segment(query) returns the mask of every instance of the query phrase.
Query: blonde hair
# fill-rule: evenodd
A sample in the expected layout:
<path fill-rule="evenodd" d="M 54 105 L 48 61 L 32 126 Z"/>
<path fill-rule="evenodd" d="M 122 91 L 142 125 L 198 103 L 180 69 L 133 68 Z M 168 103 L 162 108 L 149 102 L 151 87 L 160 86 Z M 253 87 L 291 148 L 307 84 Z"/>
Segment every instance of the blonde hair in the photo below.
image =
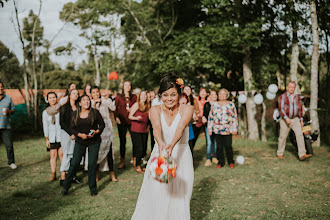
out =
<path fill-rule="evenodd" d="M 151 106 L 150 105 L 150 99 L 147 94 L 147 91 L 141 91 L 137 96 L 137 101 L 139 108 L 138 107 L 139 111 L 144 112 L 148 112 Z M 146 94 L 146 100 L 143 104 L 145 105 L 141 105 L 140 98 L 142 92 L 145 92 Z"/>
<path fill-rule="evenodd" d="M 219 90 L 219 94 L 221 91 L 225 91 L 227 94 L 227 98 L 226 96 L 227 100 L 229 97 L 229 91 L 227 89 L 223 88 Z"/>

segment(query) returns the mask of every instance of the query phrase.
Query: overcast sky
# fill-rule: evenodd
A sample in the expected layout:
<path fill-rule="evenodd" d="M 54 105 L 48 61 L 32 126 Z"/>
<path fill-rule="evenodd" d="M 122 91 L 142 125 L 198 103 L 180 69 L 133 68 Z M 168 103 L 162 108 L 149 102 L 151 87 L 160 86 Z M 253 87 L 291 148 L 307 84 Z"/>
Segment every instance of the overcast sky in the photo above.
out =
<path fill-rule="evenodd" d="M 13 2 L 9 1 L 4 3 L 4 7 L 0 9 L 0 39 L 11 51 L 15 53 L 21 64 L 23 60 L 23 54 L 21 44 L 17 34 L 15 31 L 14 26 L 11 20 L 13 18 L 16 25 L 16 21 Z M 74 2 L 77 0 L 43 0 L 42 10 L 40 16 L 41 24 L 44 28 L 44 38 L 50 40 L 56 35 L 64 23 L 59 18 L 59 13 L 64 5 L 69 2 Z M 79 36 L 80 32 L 78 28 L 70 24 L 66 24 L 64 28 L 54 41 L 51 48 L 55 48 L 59 46 L 66 45 L 69 41 L 74 42 L 75 46 L 79 46 L 83 50 L 87 44 L 86 40 Z M 28 16 L 29 12 L 32 9 L 36 15 L 39 8 L 39 0 L 18 0 L 18 5 L 19 19 L 22 25 L 23 18 Z M 81 63 L 84 58 L 86 61 L 86 53 L 80 55 L 77 50 L 75 53 L 70 56 L 59 56 L 51 55 L 51 59 L 55 62 L 60 64 L 63 69 L 68 62 Z"/>

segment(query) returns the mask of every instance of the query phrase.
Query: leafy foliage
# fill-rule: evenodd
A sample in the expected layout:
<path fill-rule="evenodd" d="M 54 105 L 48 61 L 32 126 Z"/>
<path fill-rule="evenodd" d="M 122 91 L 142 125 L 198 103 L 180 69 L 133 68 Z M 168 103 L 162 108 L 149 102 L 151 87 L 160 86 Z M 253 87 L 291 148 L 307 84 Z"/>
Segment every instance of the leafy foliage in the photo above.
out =
<path fill-rule="evenodd" d="M 19 65 L 19 62 L 17 58 L 14 53 L 10 52 L 8 48 L 0 41 L 0 78 L 3 83 L 4 83 L 5 87 L 6 88 L 11 89 L 18 88 L 22 87 L 23 82 L 22 75 L 22 71 Z"/>
<path fill-rule="evenodd" d="M 51 71 L 44 74 L 44 87 L 50 89 L 55 89 L 53 88 L 59 89 L 63 89 L 67 88 L 69 82 L 72 82 L 76 84 L 78 88 L 81 88 L 83 83 L 82 79 L 78 73 L 74 71 L 62 70 L 53 70 L 55 71 Z"/>

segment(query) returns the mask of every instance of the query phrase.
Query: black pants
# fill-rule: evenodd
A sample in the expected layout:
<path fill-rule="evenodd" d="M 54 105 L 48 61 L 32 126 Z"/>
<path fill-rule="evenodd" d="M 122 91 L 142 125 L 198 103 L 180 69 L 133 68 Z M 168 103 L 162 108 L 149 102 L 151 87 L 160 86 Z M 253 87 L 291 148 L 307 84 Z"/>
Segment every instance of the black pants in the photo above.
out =
<path fill-rule="evenodd" d="M 148 133 L 139 133 L 131 131 L 133 132 L 131 132 L 133 144 L 133 156 L 135 152 L 136 162 L 136 166 L 142 165 L 141 164 L 141 160 L 144 156 L 145 150 L 147 146 L 147 141 Z"/>
<path fill-rule="evenodd" d="M 196 127 L 196 124 L 193 124 L 192 127 L 193 127 L 194 137 L 193 139 L 189 140 L 189 143 L 188 141 L 192 154 L 193 152 L 193 150 L 197 141 L 199 135 L 201 131 L 204 126 L 198 127 Z"/>
<path fill-rule="evenodd" d="M 152 153 L 155 143 L 153 132 L 153 128 L 151 124 L 150 126 L 150 131 L 151 145 L 151 151 Z"/>
<path fill-rule="evenodd" d="M 228 164 L 234 163 L 233 157 L 232 140 L 232 135 L 223 135 L 217 134 L 215 135 L 217 147 L 217 158 L 219 162 L 218 163 L 219 165 L 224 166 L 225 164 L 224 150 L 223 149 L 225 148 Z"/>
<path fill-rule="evenodd" d="M 2 139 L 6 149 L 7 154 L 8 164 L 9 166 L 11 163 L 15 163 L 14 154 L 13 144 L 12 139 L 11 129 L 0 129 L 1 135 L 2 135 Z"/>
<path fill-rule="evenodd" d="M 126 139 L 127 129 L 131 134 L 131 129 L 130 131 L 131 125 L 121 124 L 117 124 L 118 131 L 119 135 L 120 143 L 120 154 L 121 158 L 125 158 L 126 150 Z"/>
<path fill-rule="evenodd" d="M 113 164 L 114 166 L 113 162 L 114 164 L 113 160 L 114 162 L 113 157 L 112 146 L 112 142 L 110 148 L 108 155 L 107 156 L 107 160 L 109 168 L 110 173 L 111 172 L 114 171 L 114 167 Z"/>
<path fill-rule="evenodd" d="M 86 151 L 87 146 L 88 148 L 88 183 L 90 190 L 91 193 L 97 193 L 96 176 L 97 166 L 98 154 L 100 146 L 100 144 L 99 143 L 90 145 L 84 145 L 76 143 L 75 144 L 75 149 L 74 147 L 73 157 L 70 164 L 70 167 L 67 173 L 66 178 L 63 184 L 64 189 L 68 191 L 71 186 L 71 183 L 74 176 L 75 176 L 82 158 Z"/>

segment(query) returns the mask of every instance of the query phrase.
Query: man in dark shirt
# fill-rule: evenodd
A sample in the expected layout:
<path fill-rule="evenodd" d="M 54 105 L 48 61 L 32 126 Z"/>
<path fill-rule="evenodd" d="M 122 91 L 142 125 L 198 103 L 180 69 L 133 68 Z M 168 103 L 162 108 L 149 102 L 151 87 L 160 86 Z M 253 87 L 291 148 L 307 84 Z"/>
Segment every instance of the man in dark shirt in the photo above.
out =
<path fill-rule="evenodd" d="M 300 160 L 304 160 L 311 157 L 311 154 L 306 154 L 304 139 L 302 131 L 303 121 L 303 112 L 302 101 L 299 95 L 295 94 L 296 82 L 292 81 L 287 84 L 287 92 L 281 95 L 278 100 L 280 116 L 281 116 L 280 123 L 280 134 L 278 144 L 277 156 L 279 159 L 283 159 L 283 155 L 285 150 L 286 140 L 291 128 L 294 132 L 296 137 L 298 148 L 298 154 Z"/>

